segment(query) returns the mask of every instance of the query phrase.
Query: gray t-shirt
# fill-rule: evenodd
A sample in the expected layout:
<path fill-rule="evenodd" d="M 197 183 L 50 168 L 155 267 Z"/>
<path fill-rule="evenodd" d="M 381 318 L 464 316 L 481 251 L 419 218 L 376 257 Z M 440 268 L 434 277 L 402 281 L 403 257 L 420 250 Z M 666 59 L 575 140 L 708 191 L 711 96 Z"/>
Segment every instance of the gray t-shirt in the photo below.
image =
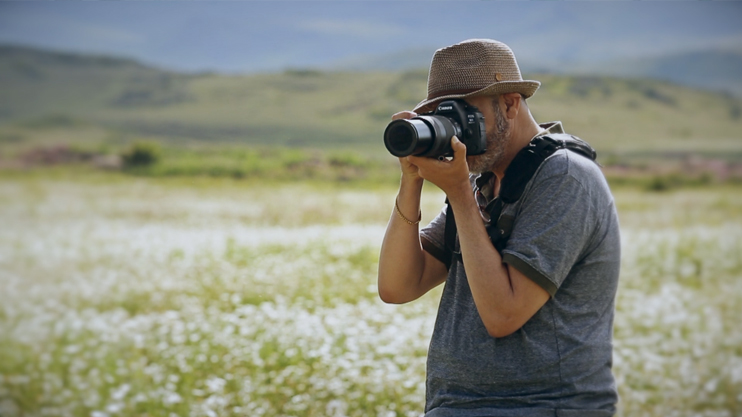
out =
<path fill-rule="evenodd" d="M 597 165 L 585 157 L 566 150 L 559 150 L 543 163 L 528 185 L 519 201 L 504 207 L 503 214 L 515 217 L 512 234 L 503 252 L 503 259 L 549 292 L 552 298 L 520 329 L 504 338 L 494 338 L 489 335 L 476 309 L 462 264 L 456 261 L 452 264 L 446 281 L 428 354 L 427 376 L 426 417 L 461 416 L 557 416 L 603 417 L 614 415 L 617 396 L 614 378 L 611 371 L 614 304 L 619 274 L 620 244 L 618 221 L 613 199 L 605 179 Z M 444 245 L 445 209 L 420 233 L 430 254 L 440 253 Z"/>

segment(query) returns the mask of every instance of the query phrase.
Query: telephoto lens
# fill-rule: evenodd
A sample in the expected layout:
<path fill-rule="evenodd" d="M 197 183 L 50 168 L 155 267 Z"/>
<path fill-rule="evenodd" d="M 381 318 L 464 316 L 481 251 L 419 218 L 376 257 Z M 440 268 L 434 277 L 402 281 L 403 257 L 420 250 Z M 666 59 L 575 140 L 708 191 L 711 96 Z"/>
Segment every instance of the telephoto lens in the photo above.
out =
<path fill-rule="evenodd" d="M 399 157 L 405 157 L 410 155 L 430 157 L 438 157 L 453 154 L 450 144 L 451 138 L 455 135 L 461 138 L 461 128 L 456 122 L 445 116 L 433 115 L 426 115 L 407 119 L 395 120 L 388 125 L 384 133 L 384 142 L 387 149 L 392 155 Z"/>

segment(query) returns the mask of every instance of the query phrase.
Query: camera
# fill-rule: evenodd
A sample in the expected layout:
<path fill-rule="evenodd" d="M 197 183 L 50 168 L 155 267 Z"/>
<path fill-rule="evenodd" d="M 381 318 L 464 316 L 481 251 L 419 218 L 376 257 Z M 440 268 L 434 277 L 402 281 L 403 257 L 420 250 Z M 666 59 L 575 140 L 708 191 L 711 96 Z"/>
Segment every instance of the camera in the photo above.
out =
<path fill-rule="evenodd" d="M 450 145 L 451 138 L 455 135 L 467 148 L 467 155 L 477 155 L 486 152 L 486 135 L 484 117 L 476 107 L 468 105 L 464 100 L 447 100 L 441 102 L 433 112 L 424 114 L 410 119 L 403 119 L 392 121 L 386 128 L 384 134 L 384 142 L 387 149 L 393 156 L 404 157 L 411 155 L 438 158 L 453 156 L 453 151 Z"/>

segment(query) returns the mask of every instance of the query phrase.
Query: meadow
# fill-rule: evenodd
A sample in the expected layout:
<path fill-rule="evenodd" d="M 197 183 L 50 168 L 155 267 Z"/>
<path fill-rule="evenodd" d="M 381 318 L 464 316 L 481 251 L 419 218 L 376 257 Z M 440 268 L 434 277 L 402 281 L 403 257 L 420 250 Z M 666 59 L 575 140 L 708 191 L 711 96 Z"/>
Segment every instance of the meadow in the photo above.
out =
<path fill-rule="evenodd" d="M 4 173 L 0 183 L 0 416 L 421 416 L 424 398 L 425 357 L 441 289 L 405 306 L 386 305 L 378 299 L 375 284 L 379 246 L 397 189 L 391 183 L 374 185 L 340 182 L 272 182 L 202 177 L 134 177 L 122 174 L 35 175 Z M 742 194 L 739 186 L 729 184 L 651 192 L 626 186 L 614 189 L 622 228 L 622 267 L 615 325 L 614 368 L 620 395 L 619 416 L 742 416 L 742 400 Z M 425 187 L 422 220 L 429 221 L 440 209 L 444 196 L 434 187 Z"/>
<path fill-rule="evenodd" d="M 375 284 L 380 243 L 395 199 L 398 166 L 382 146 L 381 135 L 392 113 L 413 107 L 425 94 L 427 72 L 323 72 L 299 69 L 252 75 L 182 74 L 156 69 L 125 59 L 0 47 L 0 278 L 0 416 L 194 416 L 421 416 L 424 402 L 425 361 L 441 288 L 406 306 L 385 305 L 378 298 Z M 705 91 L 659 81 L 577 75 L 525 74 L 544 83 L 529 105 L 538 121 L 562 120 L 567 130 L 591 142 L 615 193 L 622 228 L 622 266 L 614 334 L 614 368 L 620 396 L 619 416 L 742 417 L 742 158 L 739 135 L 742 124 L 742 101 L 728 93 Z M 423 223 L 439 212 L 444 199 L 439 190 L 427 185 L 423 197 Z"/>

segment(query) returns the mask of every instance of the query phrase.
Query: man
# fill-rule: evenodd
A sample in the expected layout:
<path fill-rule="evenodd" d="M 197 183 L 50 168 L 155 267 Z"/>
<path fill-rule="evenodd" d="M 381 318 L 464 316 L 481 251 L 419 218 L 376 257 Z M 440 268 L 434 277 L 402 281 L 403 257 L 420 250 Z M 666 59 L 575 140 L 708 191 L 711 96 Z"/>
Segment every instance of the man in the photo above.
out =
<path fill-rule="evenodd" d="M 428 79 L 428 97 L 413 110 L 395 114 L 392 119 L 407 118 L 433 110 L 442 99 L 463 99 L 484 113 L 488 146 L 485 154 L 467 157 L 465 144 L 452 137 L 453 159 L 447 160 L 410 156 L 400 159 L 402 173 L 398 197 L 383 241 L 379 265 L 378 290 L 383 301 L 402 304 L 416 299 L 445 281 L 445 285 L 428 354 L 426 417 L 457 416 L 558 416 L 604 417 L 614 415 L 617 396 L 611 368 L 614 305 L 619 269 L 620 247 L 617 217 L 611 193 L 598 166 L 591 159 L 562 148 L 542 162 L 517 202 L 505 205 L 501 214 L 514 216 L 513 230 L 501 254 L 492 244 L 486 228 L 490 221 L 484 208 L 496 196 L 512 159 L 537 136 L 562 132 L 560 122 L 538 125 L 531 115 L 525 99 L 533 95 L 541 83 L 523 80 L 513 53 L 507 45 L 493 40 L 470 40 L 435 51 Z M 445 211 L 418 233 L 422 180 L 431 181 L 445 192 L 454 214 L 461 257 L 453 260 L 447 271 L 444 247 Z"/>

